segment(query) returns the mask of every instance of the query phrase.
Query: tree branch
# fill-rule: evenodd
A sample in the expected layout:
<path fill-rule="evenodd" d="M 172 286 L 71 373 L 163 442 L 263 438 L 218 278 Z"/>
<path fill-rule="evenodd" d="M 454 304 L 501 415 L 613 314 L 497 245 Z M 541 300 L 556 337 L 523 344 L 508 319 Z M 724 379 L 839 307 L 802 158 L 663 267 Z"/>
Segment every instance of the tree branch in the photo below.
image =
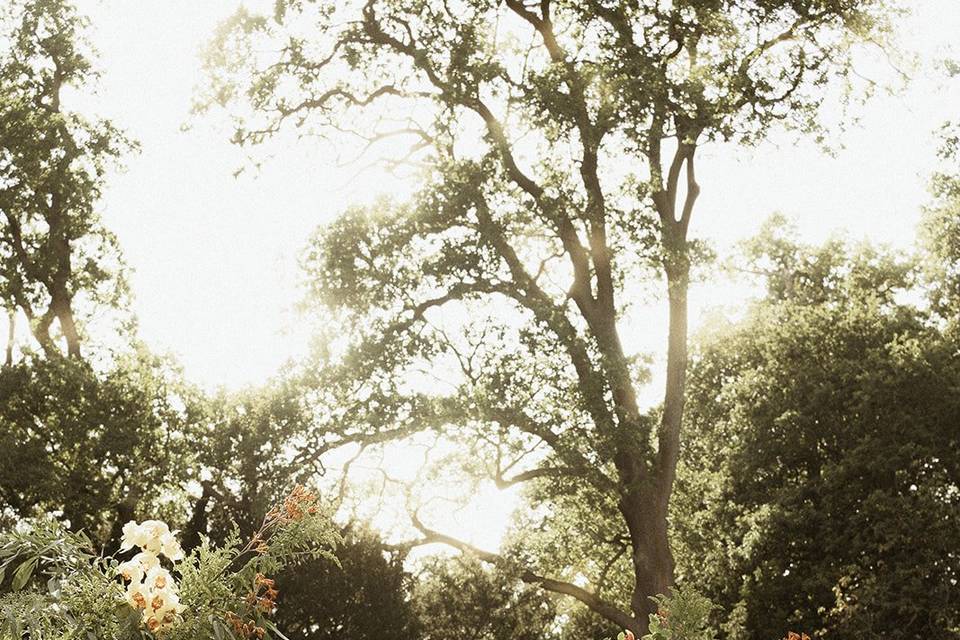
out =
<path fill-rule="evenodd" d="M 574 584 L 542 576 L 528 569 L 521 569 L 520 579 L 529 584 L 535 584 L 550 592 L 573 597 L 598 614 L 622 628 L 631 630 L 639 634 L 641 629 L 636 619 L 628 613 L 601 598 L 596 594 Z M 483 550 L 452 536 L 441 533 L 426 527 L 415 512 L 411 514 L 412 523 L 424 535 L 421 539 L 401 545 L 393 545 L 398 548 L 407 548 L 435 543 L 444 544 L 476 557 L 485 562 L 492 564 L 510 564 L 510 561 L 497 554 Z"/>
<path fill-rule="evenodd" d="M 405 43 L 385 31 L 377 20 L 372 1 L 364 9 L 363 29 L 373 44 L 386 45 L 396 52 L 409 58 L 445 96 L 450 96 L 455 103 L 473 111 L 481 117 L 499 155 L 504 170 L 512 182 L 532 198 L 549 222 L 555 226 L 559 237 L 570 259 L 574 272 L 574 284 L 572 291 L 577 303 L 587 308 L 591 307 L 593 302 L 590 280 L 589 256 L 571 220 L 554 201 L 547 197 L 543 188 L 519 168 L 502 124 L 494 115 L 492 111 L 479 97 L 479 87 L 473 87 L 473 97 L 467 97 L 444 81 L 429 62 L 427 55 L 416 47 L 412 37 L 410 43 Z"/>
<path fill-rule="evenodd" d="M 578 470 L 567 467 L 542 467 L 521 472 L 511 477 L 507 478 L 503 476 L 500 470 L 497 471 L 496 475 L 493 479 L 496 487 L 501 490 L 503 490 L 515 485 L 535 479 L 548 477 L 569 476 L 579 476 L 582 472 Z"/>

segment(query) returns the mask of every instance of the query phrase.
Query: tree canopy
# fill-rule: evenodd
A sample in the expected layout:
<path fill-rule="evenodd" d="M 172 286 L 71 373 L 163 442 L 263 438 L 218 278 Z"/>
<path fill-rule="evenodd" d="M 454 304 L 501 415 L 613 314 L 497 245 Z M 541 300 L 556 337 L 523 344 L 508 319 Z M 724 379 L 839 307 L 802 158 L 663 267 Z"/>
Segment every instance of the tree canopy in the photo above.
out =
<path fill-rule="evenodd" d="M 159 637 L 177 621 L 180 637 L 437 640 L 441 638 L 644 640 L 805 640 L 796 630 L 827 640 L 952 639 L 960 630 L 956 580 L 960 580 L 960 359 L 960 184 L 955 165 L 960 139 L 948 128 L 916 255 L 838 239 L 805 244 L 785 216 L 773 215 L 755 236 L 725 256 L 695 235 L 703 148 L 731 156 L 781 130 L 833 145 L 824 107 L 871 93 L 853 62 L 864 49 L 888 54 L 899 8 L 888 0 L 350 0 L 276 0 L 270 16 L 240 10 L 217 30 L 208 50 L 199 114 L 226 108 L 239 146 L 256 146 L 288 130 L 361 166 L 369 161 L 406 179 L 411 195 L 346 204 L 303 242 L 304 322 L 318 326 L 314 350 L 273 377 L 241 390 L 204 390 L 189 382 L 173 358 L 152 353 L 137 335 L 119 244 L 98 216 L 109 172 L 134 146 L 113 123 L 76 107 L 98 79 L 85 19 L 68 0 L 17 0 L 0 12 L 0 298 L 8 314 L 9 338 L 0 373 L 0 637 L 70 637 L 81 629 L 114 637 Z M 497 550 L 458 537 L 440 502 L 467 502 L 487 488 L 517 490 L 519 505 Z M 713 311 L 688 343 L 688 290 L 701 275 L 719 285 L 727 266 L 757 293 L 747 304 Z M 667 323 L 661 357 L 642 351 L 638 335 L 656 330 L 646 307 L 660 305 Z M 391 509 L 404 521 L 382 525 Z"/>
<path fill-rule="evenodd" d="M 705 588 L 720 606 L 729 638 L 781 637 L 790 629 L 807 629 L 823 638 L 947 638 L 955 635 L 960 613 L 951 597 L 960 573 L 958 502 L 958 401 L 953 391 L 960 380 L 954 341 L 918 309 L 903 301 L 903 294 L 917 273 L 908 260 L 869 247 L 849 248 L 837 241 L 818 248 L 803 245 L 771 225 L 748 249 L 754 266 L 764 266 L 768 294 L 741 321 L 718 326 L 703 337 L 691 370 L 689 439 L 682 466 L 680 498 L 675 506 L 684 577 Z"/>
<path fill-rule="evenodd" d="M 78 301 L 115 307 L 125 294 L 122 263 L 114 236 L 101 224 L 96 208 L 103 184 L 104 170 L 132 145 L 109 121 L 90 117 L 71 109 L 65 95 L 69 89 L 86 90 L 95 77 L 82 33 L 86 22 L 67 1 L 57 0 L 38 2 L 17 0 L 6 7 L 0 17 L 4 40 L 0 76 L 0 209 L 4 222 L 0 232 L 0 294 L 14 324 L 15 310 L 25 317 L 39 345 L 48 353 L 55 349 L 51 327 L 56 320 L 70 356 L 79 357 L 83 328 L 77 314 L 92 311 L 78 306 Z"/>
<path fill-rule="evenodd" d="M 236 143 L 260 143 L 288 123 L 309 132 L 347 131 L 367 148 L 389 139 L 409 139 L 410 147 L 383 160 L 394 169 L 415 171 L 421 188 L 410 201 L 350 209 L 317 237 L 306 260 L 314 295 L 352 329 L 349 342 L 333 353 L 328 384 L 341 388 L 339 428 L 368 431 L 445 427 L 475 442 L 476 464 L 499 485 L 549 478 L 558 491 L 593 491 L 617 503 L 619 536 L 628 544 L 633 577 L 628 607 L 616 605 L 573 583 L 527 571 L 524 579 L 575 598 L 621 627 L 643 632 L 653 605 L 647 596 L 666 592 L 674 577 L 666 521 L 680 445 L 687 353 L 687 287 L 698 246 L 687 233 L 699 191 L 694 161 L 699 146 L 710 141 L 754 142 L 776 124 L 819 130 L 817 114 L 831 78 L 848 76 L 853 42 L 884 40 L 891 9 L 885 2 L 730 1 L 726 2 L 493 2 L 372 1 L 338 5 L 281 1 L 269 18 L 240 11 L 211 46 L 211 101 L 239 105 Z M 639 358 L 624 345 L 624 322 L 635 286 L 644 281 L 662 282 L 670 313 L 665 395 L 657 417 L 640 409 L 636 393 L 646 374 Z M 440 371 L 450 392 L 427 393 L 408 382 L 420 370 Z M 439 533 L 421 526 L 427 540 Z"/>

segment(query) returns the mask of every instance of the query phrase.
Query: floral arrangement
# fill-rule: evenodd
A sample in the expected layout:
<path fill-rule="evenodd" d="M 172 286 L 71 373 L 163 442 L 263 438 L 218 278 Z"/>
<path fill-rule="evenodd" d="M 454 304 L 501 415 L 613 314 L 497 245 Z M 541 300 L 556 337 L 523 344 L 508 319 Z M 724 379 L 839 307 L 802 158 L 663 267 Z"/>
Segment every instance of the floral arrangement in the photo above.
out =
<path fill-rule="evenodd" d="M 143 624 L 152 632 L 159 633 L 169 628 L 180 620 L 184 607 L 180 604 L 177 584 L 168 570 L 161 566 L 159 553 L 174 562 L 183 559 L 184 555 L 178 541 L 165 523 L 155 520 L 148 520 L 141 524 L 131 521 L 124 525 L 121 552 L 136 547 L 142 549 L 134 557 L 118 566 L 117 571 L 128 584 L 125 593 L 125 599 L 130 606 L 142 611 Z"/>
<path fill-rule="evenodd" d="M 265 516 L 259 529 L 244 543 L 235 530 L 220 547 L 203 538 L 198 547 L 185 554 L 176 535 L 162 520 L 130 521 L 123 528 L 120 549 L 116 555 L 100 556 L 83 532 L 69 532 L 52 519 L 30 522 L 0 536 L 0 640 L 31 638 L 109 638 L 119 640 L 196 640 L 200 639 L 231 640 L 286 638 L 270 619 L 275 612 L 279 588 L 272 576 L 298 556 L 329 557 L 339 538 L 328 511 L 308 489 L 298 486 Z"/>

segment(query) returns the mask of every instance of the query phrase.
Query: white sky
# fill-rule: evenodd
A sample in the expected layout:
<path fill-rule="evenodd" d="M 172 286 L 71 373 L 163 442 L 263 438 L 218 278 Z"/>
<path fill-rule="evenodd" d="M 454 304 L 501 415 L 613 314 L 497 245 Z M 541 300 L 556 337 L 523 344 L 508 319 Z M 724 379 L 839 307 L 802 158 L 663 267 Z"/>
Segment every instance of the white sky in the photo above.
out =
<path fill-rule="evenodd" d="M 91 107 L 140 141 L 143 151 L 126 159 L 127 171 L 111 178 L 102 203 L 105 222 L 118 236 L 129 265 L 142 336 L 155 350 L 172 352 L 183 363 L 188 377 L 208 388 L 221 385 L 233 388 L 262 381 L 303 350 L 306 340 L 292 309 L 300 296 L 297 257 L 315 226 L 329 220 L 347 205 L 402 188 L 396 180 L 373 172 L 351 181 L 356 168 L 338 169 L 328 151 L 314 141 L 297 144 L 289 138 L 271 147 L 274 156 L 258 175 L 248 170 L 236 179 L 231 174 L 245 163 L 241 151 L 227 142 L 231 131 L 220 117 L 203 118 L 183 132 L 196 86 L 202 82 L 199 53 L 218 22 L 238 7 L 238 0 L 79 0 L 80 9 L 92 18 L 91 38 L 100 52 L 101 88 Z M 927 180 L 935 165 L 936 127 L 956 114 L 959 95 L 949 96 L 936 78 L 922 69 L 905 92 L 896 96 L 880 95 L 861 109 L 862 123 L 843 138 L 846 147 L 834 159 L 825 156 L 809 142 L 795 146 L 787 135 L 756 149 L 704 148 L 698 176 L 703 188 L 693 223 L 693 234 L 712 240 L 720 251 L 755 232 L 760 222 L 777 209 L 796 219 L 805 238 L 819 241 L 840 229 L 854 239 L 866 238 L 907 249 L 912 245 L 920 207 L 927 201 Z M 927 62 L 943 55 L 960 30 L 960 0 L 915 0 L 916 13 L 902 24 L 903 41 Z M 716 285 L 695 291 L 693 321 L 706 305 L 736 303 L 737 291 Z M 658 315 L 644 330 L 625 336 L 626 343 L 645 349 L 659 349 L 664 337 L 664 319 Z M 499 536 L 493 530 L 476 541 L 493 547 Z"/>
<path fill-rule="evenodd" d="M 188 377 L 206 386 L 254 384 L 276 371 L 287 359 L 301 353 L 305 339 L 292 308 L 299 297 L 297 258 L 310 232 L 348 204 L 401 188 L 395 179 L 371 171 L 352 181 L 356 168 L 338 169 L 328 151 L 316 142 L 284 139 L 259 174 L 249 170 L 236 179 L 231 174 L 245 163 L 241 150 L 228 144 L 229 128 L 221 117 L 202 118 L 183 132 L 195 88 L 201 81 L 199 52 L 217 24 L 240 4 L 237 0 L 80 0 L 80 9 L 92 17 L 91 38 L 100 52 L 101 88 L 93 106 L 141 142 L 142 152 L 127 158 L 127 171 L 111 178 L 102 204 L 105 222 L 118 236 L 130 267 L 142 335 L 154 349 L 173 352 L 185 366 Z M 905 248 L 911 244 L 920 206 L 927 200 L 926 185 L 935 160 L 935 129 L 956 112 L 957 96 L 949 100 L 936 79 L 921 71 L 907 91 L 897 96 L 880 95 L 860 110 L 862 124 L 844 137 L 845 149 L 831 159 L 807 142 L 794 147 L 792 136 L 756 149 L 704 148 L 698 175 L 703 188 L 692 230 L 721 249 L 753 233 L 764 218 L 777 209 L 797 219 L 804 236 L 818 241 L 836 230 Z M 960 30 L 960 1 L 924 0 L 903 26 L 903 40 L 927 61 L 943 55 Z M 717 285 L 695 296 L 694 307 L 729 300 L 730 293 Z M 637 344 L 656 348 L 662 337 L 648 334 Z"/>

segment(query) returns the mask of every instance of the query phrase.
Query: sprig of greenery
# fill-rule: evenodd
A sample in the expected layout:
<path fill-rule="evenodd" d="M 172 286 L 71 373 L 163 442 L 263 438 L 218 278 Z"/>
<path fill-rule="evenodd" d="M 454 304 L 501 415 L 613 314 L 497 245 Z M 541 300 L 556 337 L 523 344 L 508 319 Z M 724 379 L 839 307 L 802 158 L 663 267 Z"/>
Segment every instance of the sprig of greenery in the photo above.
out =
<path fill-rule="evenodd" d="M 56 520 L 37 520 L 0 535 L 0 588 L 10 588 L 0 599 L 0 640 L 20 640 L 24 637 L 65 640 L 76 638 L 128 640 L 159 638 L 170 640 L 274 638 L 285 638 L 271 620 L 278 588 L 271 577 L 298 557 L 333 557 L 332 550 L 341 540 L 332 523 L 330 510 L 320 504 L 315 496 L 300 486 L 264 518 L 264 526 L 245 544 L 235 529 L 222 546 L 215 546 L 206 538 L 182 560 L 173 565 L 184 610 L 181 620 L 169 629 L 152 635 L 142 624 L 140 613 L 124 601 L 122 583 L 117 577 L 118 558 L 98 555 L 83 532 L 69 532 Z"/>
<path fill-rule="evenodd" d="M 716 607 L 711 601 L 691 587 L 671 587 L 669 595 L 661 594 L 649 598 L 657 605 L 657 611 L 649 615 L 649 633 L 642 636 L 641 640 L 715 640 L 715 634 L 709 623 L 709 616 Z M 635 640 L 634 634 L 628 630 L 617 635 L 617 640 Z"/>

